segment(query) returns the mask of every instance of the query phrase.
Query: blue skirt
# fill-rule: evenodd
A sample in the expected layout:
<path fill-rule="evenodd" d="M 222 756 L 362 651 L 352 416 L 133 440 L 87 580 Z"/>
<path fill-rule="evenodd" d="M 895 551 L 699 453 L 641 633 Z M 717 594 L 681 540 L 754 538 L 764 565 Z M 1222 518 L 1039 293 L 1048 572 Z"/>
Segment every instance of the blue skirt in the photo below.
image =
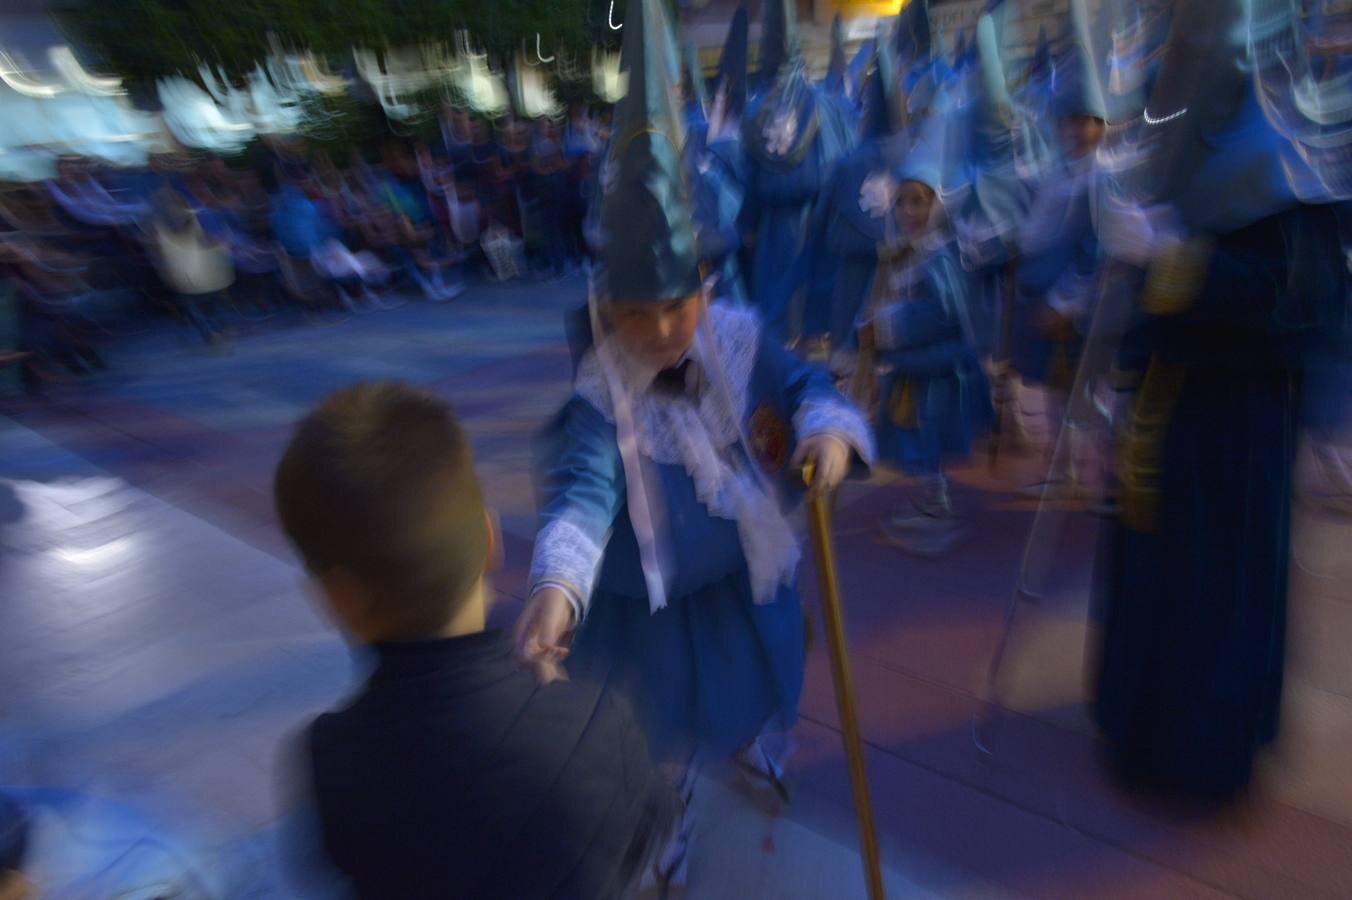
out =
<path fill-rule="evenodd" d="M 909 476 L 939 475 L 947 462 L 965 458 L 970 454 L 972 443 L 990 423 L 990 396 L 984 375 L 975 366 L 963 366 L 948 374 L 928 377 L 899 372 L 891 373 L 880 386 L 881 402 L 875 432 L 878 455 Z"/>
<path fill-rule="evenodd" d="M 665 608 L 651 614 L 646 600 L 598 591 L 574 642 L 568 669 L 580 677 L 598 679 L 628 695 L 646 731 L 655 757 L 696 743 L 717 752 L 733 752 L 768 727 L 788 729 L 796 719 L 805 665 L 805 627 L 803 607 L 796 589 L 783 586 L 774 602 L 754 604 L 746 569 L 686 596 L 671 598 Z"/>

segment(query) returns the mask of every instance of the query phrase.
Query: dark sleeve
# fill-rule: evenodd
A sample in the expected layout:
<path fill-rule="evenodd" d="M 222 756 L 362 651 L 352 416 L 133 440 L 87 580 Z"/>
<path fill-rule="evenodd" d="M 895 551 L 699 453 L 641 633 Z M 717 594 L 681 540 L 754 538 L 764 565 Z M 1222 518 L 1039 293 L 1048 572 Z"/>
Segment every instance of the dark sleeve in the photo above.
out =
<path fill-rule="evenodd" d="M 316 734 L 319 724 L 317 720 L 300 734 L 282 742 L 279 759 L 277 793 L 281 814 L 278 829 L 283 881 L 293 896 L 304 898 L 332 898 L 354 896 L 351 885 L 334 864 L 329 853 L 316 787 Z"/>
<path fill-rule="evenodd" d="M 586 856 L 559 893 L 559 897 L 596 898 L 621 897 L 639 878 L 676 819 L 676 796 L 650 755 L 646 737 L 626 700 L 611 691 L 602 691 L 592 726 L 584 739 L 600 743 L 607 761 L 596 773 L 611 781 L 609 809 L 593 832 Z"/>

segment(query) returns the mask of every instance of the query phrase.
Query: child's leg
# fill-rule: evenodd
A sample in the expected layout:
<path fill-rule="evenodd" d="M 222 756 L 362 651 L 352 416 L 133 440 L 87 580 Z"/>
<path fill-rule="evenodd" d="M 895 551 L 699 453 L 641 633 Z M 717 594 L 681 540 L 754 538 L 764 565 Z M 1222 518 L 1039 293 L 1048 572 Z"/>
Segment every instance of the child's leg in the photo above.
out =
<path fill-rule="evenodd" d="M 932 471 L 917 476 L 919 482 L 910 507 L 896 510 L 881 522 L 883 534 L 887 541 L 907 553 L 920 557 L 931 558 L 943 555 L 963 536 L 964 530 L 954 517 L 947 479 L 940 466 L 936 466 Z"/>

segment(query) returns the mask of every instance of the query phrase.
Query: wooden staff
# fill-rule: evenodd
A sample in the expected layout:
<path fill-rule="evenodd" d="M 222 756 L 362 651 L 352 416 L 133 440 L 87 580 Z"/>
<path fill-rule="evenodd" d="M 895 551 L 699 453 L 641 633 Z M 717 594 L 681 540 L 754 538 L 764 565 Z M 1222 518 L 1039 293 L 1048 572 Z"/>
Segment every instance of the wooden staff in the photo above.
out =
<path fill-rule="evenodd" d="M 1019 414 L 1014 393 L 1014 376 L 1012 368 L 1015 304 L 1017 286 L 1016 277 L 1016 261 L 1012 260 L 1002 268 L 999 278 L 999 330 L 993 359 L 994 365 L 994 420 L 988 448 L 989 465 L 993 474 L 998 471 L 1000 454 L 1013 430 L 1014 423 L 1013 418 Z"/>
<path fill-rule="evenodd" d="M 879 853 L 856 710 L 831 534 L 830 497 L 818 496 L 809 503 L 808 516 L 814 552 L 837 706 L 860 834 L 861 848 L 870 900 L 885 900 Z M 811 484 L 816 468 L 810 459 L 803 467 L 804 482 Z"/>

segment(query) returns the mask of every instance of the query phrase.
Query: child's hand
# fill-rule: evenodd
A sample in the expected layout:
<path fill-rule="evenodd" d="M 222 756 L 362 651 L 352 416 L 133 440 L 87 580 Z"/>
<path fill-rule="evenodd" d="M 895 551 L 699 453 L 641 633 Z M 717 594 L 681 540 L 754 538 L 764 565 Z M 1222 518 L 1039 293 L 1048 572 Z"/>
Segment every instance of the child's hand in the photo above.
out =
<path fill-rule="evenodd" d="M 568 679 L 562 664 L 569 652 L 565 637 L 574 625 L 572 605 L 563 591 L 552 587 L 545 587 L 536 593 L 529 601 L 514 627 L 515 656 L 520 666 L 531 670 L 542 684 Z"/>
<path fill-rule="evenodd" d="M 843 480 L 848 471 L 850 451 L 845 442 L 834 435 L 819 433 L 804 438 L 799 444 L 791 464 L 794 469 L 800 467 L 809 460 L 813 460 L 814 468 L 811 482 L 808 486 L 807 499 L 812 500 L 825 495 L 836 489 Z"/>

